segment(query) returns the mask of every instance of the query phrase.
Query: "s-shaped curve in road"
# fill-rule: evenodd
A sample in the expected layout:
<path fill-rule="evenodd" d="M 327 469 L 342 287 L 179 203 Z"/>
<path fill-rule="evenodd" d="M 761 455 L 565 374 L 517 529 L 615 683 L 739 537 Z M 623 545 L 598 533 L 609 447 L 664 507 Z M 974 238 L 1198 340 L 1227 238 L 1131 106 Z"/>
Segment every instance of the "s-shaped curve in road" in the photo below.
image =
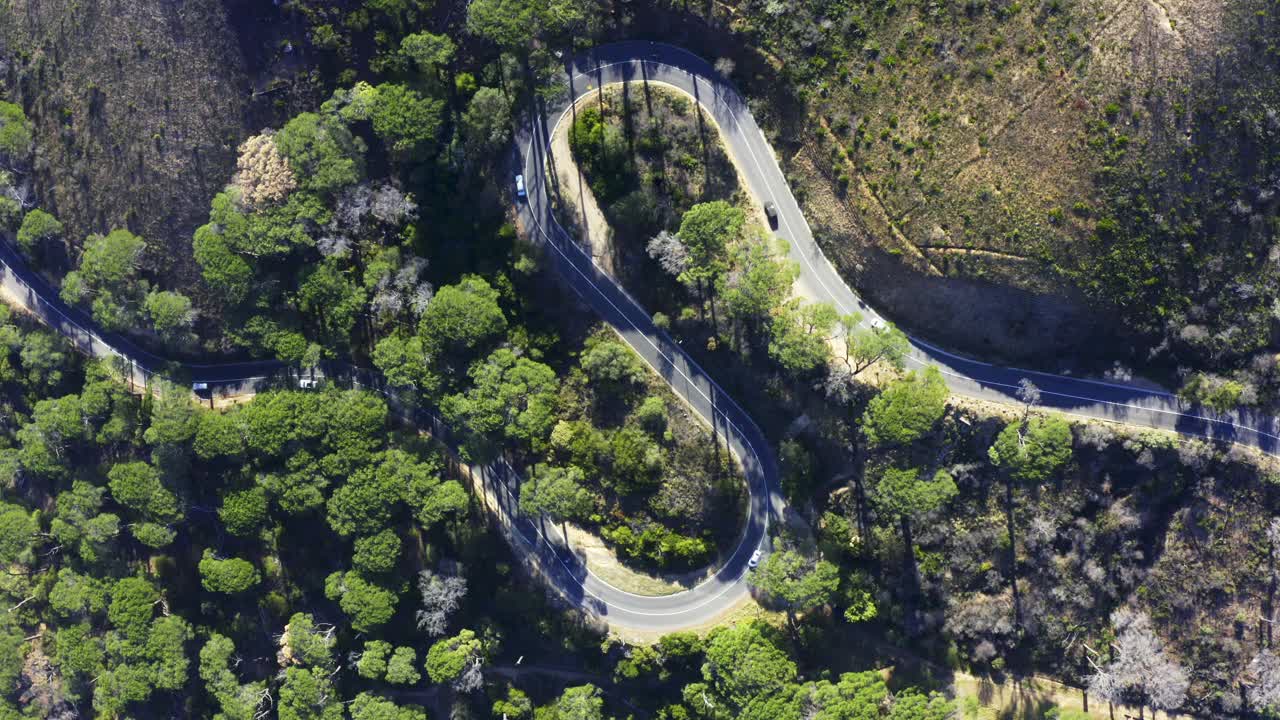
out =
<path fill-rule="evenodd" d="M 739 544 L 714 576 L 684 593 L 655 597 L 634 595 L 609 586 L 556 548 L 532 521 L 518 515 L 512 468 L 500 464 L 471 470 L 493 481 L 496 501 L 491 507 L 512 539 L 513 549 L 534 561 L 562 595 L 618 627 L 665 632 L 713 622 L 748 593 L 744 578 L 749 558 L 757 547 L 767 546 L 770 517 L 780 517 L 786 508 L 777 490 L 777 463 L 760 427 L 667 334 L 653 325 L 650 315 L 607 275 L 554 219 L 544 171 L 552 127 L 564 119 L 574 101 L 605 84 L 648 81 L 667 83 L 690 94 L 714 117 L 754 196 L 775 202 L 779 212 L 779 235 L 789 243 L 790 255 L 801 269 L 801 281 L 843 312 L 860 312 L 874 321 L 879 317 L 856 296 L 821 253 L 769 146 L 741 96 L 707 62 L 682 49 L 657 43 L 629 42 L 605 46 L 572 62 L 566 75 L 568 92 L 531 115 L 516 135 L 530 197 L 519 212 L 550 248 L 549 255 L 567 284 L 609 323 L 717 433 L 744 466 L 750 498 L 746 527 Z M 1273 417 L 1238 412 L 1213 416 L 1185 406 L 1169 393 L 1126 385 L 1002 367 L 954 355 L 913 338 L 910 364 L 940 367 L 953 393 L 1008 403 L 1022 378 L 1031 379 L 1041 390 L 1043 403 L 1062 412 L 1247 444 L 1274 454 L 1278 441 Z M 177 367 L 192 380 L 224 388 L 247 388 L 285 369 L 278 361 L 207 364 L 171 362 L 148 352 L 121 335 L 103 332 L 84 312 L 70 307 L 5 243 L 0 241 L 0 290 L 59 332 L 86 355 L 127 360 L 151 374 L 165 374 Z M 328 364 L 325 371 L 400 400 L 378 373 L 340 362 Z M 411 410 L 411 420 L 451 445 L 448 429 L 430 409 Z"/>
<path fill-rule="evenodd" d="M 772 201 L 778 209 L 777 234 L 788 242 L 789 256 L 800 269 L 799 282 L 843 313 L 861 313 L 867 323 L 883 323 L 879 315 L 856 295 L 822 253 L 767 140 L 739 92 L 705 60 L 681 48 L 656 42 L 629 41 L 602 46 L 571 60 L 559 80 L 566 90 L 534 111 L 516 137 L 528 198 L 519 212 L 546 246 L 564 280 L 625 339 L 726 442 L 745 467 L 751 498 L 747 527 L 741 542 L 714 578 L 682 594 L 657 598 L 632 596 L 587 577 L 584 588 L 607 606 L 610 621 L 654 629 L 674 630 L 712 619 L 746 594 L 745 563 L 755 548 L 766 544 L 769 517 L 779 517 L 785 508 L 778 491 L 776 460 L 759 427 L 674 340 L 654 325 L 650 315 L 601 268 L 555 217 L 546 167 L 552 135 L 560 122 L 571 121 L 575 103 L 606 85 L 653 82 L 672 86 L 692 96 L 715 120 L 727 149 L 744 175 L 748 191 L 761 201 Z M 1274 455 L 1280 442 L 1275 417 L 1245 411 L 1217 414 L 1190 407 L 1170 392 L 1133 385 L 999 366 L 953 354 L 913 337 L 907 363 L 915 368 L 938 367 L 953 394 L 984 400 L 1018 404 L 1015 393 L 1024 378 L 1040 389 L 1042 405 L 1069 415 L 1178 432 L 1185 435 L 1245 444 Z"/>

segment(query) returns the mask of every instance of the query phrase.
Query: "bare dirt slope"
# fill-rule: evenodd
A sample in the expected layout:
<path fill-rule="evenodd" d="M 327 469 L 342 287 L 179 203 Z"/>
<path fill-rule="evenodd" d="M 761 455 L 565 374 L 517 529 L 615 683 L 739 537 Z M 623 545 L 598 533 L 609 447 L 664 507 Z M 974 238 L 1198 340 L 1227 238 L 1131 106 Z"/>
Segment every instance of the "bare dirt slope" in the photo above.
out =
<path fill-rule="evenodd" d="M 0 32 L 9 60 L 9 84 L 36 126 L 37 157 L 35 168 L 39 203 L 66 222 L 72 241 L 78 244 L 86 234 L 127 227 L 148 241 L 147 266 L 177 287 L 196 276 L 189 243 L 193 229 L 206 220 L 209 200 L 231 174 L 249 92 L 239 49 L 219 0 L 84 0 L 72 3 L 61 0 L 12 0 L 7 15 L 0 10 Z"/>

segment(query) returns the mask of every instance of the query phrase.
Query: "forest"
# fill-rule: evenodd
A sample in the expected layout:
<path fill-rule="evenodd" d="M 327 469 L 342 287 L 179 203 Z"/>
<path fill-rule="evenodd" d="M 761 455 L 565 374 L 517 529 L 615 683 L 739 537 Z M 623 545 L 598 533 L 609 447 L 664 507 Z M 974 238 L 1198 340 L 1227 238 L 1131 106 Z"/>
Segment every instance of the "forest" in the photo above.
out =
<path fill-rule="evenodd" d="M 1111 74 L 1115 40 L 1105 31 L 1142 23 L 1092 0 L 679 3 L 607 0 L 370 0 L 194 1 L 183 11 L 157 0 L 103 0 L 78 9 L 53 0 L 14 0 L 0 10 L 0 242 L 104 332 L 176 362 L 140 387 L 128 365 L 87 357 L 7 295 L 0 311 L 0 653 L 0 718 L 515 719 L 556 720 L 1086 718 L 1157 713 L 1258 719 L 1280 715 L 1280 660 L 1272 648 L 1280 537 L 1280 466 L 1247 447 L 1059 415 L 1028 382 L 1004 406 L 951 395 L 939 371 L 910 366 L 907 331 L 954 336 L 897 306 L 882 325 L 807 297 L 759 199 L 750 196 L 708 113 L 675 89 L 638 83 L 593 94 L 564 125 L 553 171 L 585 188 L 555 197 L 556 213 L 670 337 L 755 419 L 776 455 L 789 521 L 771 525 L 771 551 L 745 575 L 751 597 L 713 625 L 636 636 L 559 591 L 489 507 L 494 471 L 519 487 L 517 507 L 546 535 L 597 539 L 613 578 L 684 590 L 730 557 L 749 520 L 748 469 L 676 389 L 559 277 L 547 248 L 521 219 L 513 180 L 515 131 L 532 110 L 558 98 L 566 56 L 615 39 L 659 40 L 689 47 L 746 94 L 824 248 L 850 283 L 876 301 L 910 272 L 936 278 L 943 298 L 960 285 L 1016 312 L 1024 293 L 1052 296 L 1100 322 L 1083 334 L 1082 365 L 1144 370 L 1202 408 L 1275 407 L 1277 144 L 1277 0 L 1249 0 L 1216 16 L 1225 70 L 1173 64 L 1131 83 Z M 1031 179 L 1028 161 L 989 119 L 1051 97 L 1078 163 Z M 253 392 L 195 397 L 179 363 L 278 361 Z M 378 374 L 375 387 L 320 371 L 347 364 Z M 1173 2 L 1171 26 L 1199 41 Z M 1070 84 L 1037 94 L 1027 78 Z M 437 414 L 448 437 L 416 421 Z"/>

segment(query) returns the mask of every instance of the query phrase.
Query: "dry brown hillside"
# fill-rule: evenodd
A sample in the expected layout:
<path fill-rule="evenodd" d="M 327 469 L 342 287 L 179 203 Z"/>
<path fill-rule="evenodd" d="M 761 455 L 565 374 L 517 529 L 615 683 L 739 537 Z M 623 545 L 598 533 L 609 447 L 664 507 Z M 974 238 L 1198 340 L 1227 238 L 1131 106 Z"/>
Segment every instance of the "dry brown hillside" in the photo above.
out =
<path fill-rule="evenodd" d="M 220 0 L 78 0 L 11 0 L 8 15 L 0 11 L 4 45 L 10 59 L 8 83 L 36 126 L 37 156 L 35 170 L 39 204 L 62 219 L 75 243 L 88 234 L 125 226 L 148 241 L 146 264 L 171 287 L 185 286 L 197 276 L 189 247 L 192 230 L 207 219 L 209 199 L 226 181 L 232 169 L 249 91 L 239 52 Z"/>
<path fill-rule="evenodd" d="M 741 0 L 695 11 L 720 34 L 694 30 L 682 38 L 710 56 L 736 59 L 733 78 L 763 105 L 783 77 L 798 97 L 796 116 L 767 118 L 786 166 L 825 248 L 849 278 L 903 324 L 949 345 L 986 355 L 1046 362 L 1091 349 L 1101 358 L 1129 355 L 1133 363 L 1239 367 L 1275 351 L 1270 333 L 1277 272 L 1265 259 L 1275 241 L 1280 155 L 1280 5 L 1272 0 L 896 0 L 888 2 Z"/>

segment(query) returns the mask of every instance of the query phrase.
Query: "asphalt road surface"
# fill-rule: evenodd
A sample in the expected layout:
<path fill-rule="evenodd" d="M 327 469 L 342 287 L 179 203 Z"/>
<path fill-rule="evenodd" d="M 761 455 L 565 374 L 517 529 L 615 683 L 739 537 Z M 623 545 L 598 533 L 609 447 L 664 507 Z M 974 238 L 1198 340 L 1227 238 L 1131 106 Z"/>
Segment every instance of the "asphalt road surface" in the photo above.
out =
<path fill-rule="evenodd" d="M 719 125 L 726 148 L 743 171 L 748 191 L 761 201 L 772 201 L 778 209 L 777 235 L 788 242 L 790 258 L 800 267 L 799 281 L 816 299 L 830 303 L 843 313 L 861 313 L 865 323 L 885 322 L 844 281 L 821 252 L 767 140 L 738 91 L 705 60 L 681 48 L 658 43 L 632 41 L 603 46 L 571 61 L 565 74 L 555 80 L 558 92 L 528 119 L 516 137 L 528 195 L 521 211 L 530 228 L 547 244 L 564 280 L 629 343 L 725 440 L 744 466 L 752 496 L 747 529 L 737 549 L 715 577 L 683 594 L 658 598 L 635 597 L 588 577 L 587 592 L 605 604 L 610 621 L 653 629 L 674 630 L 712 619 L 747 593 L 744 580 L 746 561 L 757 547 L 767 545 L 767 526 L 784 512 L 773 453 L 754 421 L 665 332 L 653 325 L 650 315 L 592 261 L 591 255 L 555 220 L 551 174 L 545 171 L 551 140 L 559 123 L 571 122 L 575 101 L 607 85 L 654 82 L 672 86 L 694 97 Z M 998 366 L 953 354 L 912 337 L 908 368 L 938 367 L 954 394 L 1003 403 L 1021 403 L 1015 395 L 1022 379 L 1030 380 L 1041 392 L 1041 405 L 1075 416 L 1106 420 L 1249 445 L 1274 455 L 1278 439 L 1274 417 L 1244 412 L 1218 414 L 1186 406 L 1175 395 L 1161 389 Z"/>
<path fill-rule="evenodd" d="M 786 240 L 809 293 L 847 313 L 860 312 L 869 323 L 883 321 L 844 282 L 820 251 L 768 143 L 740 94 L 705 61 L 680 48 L 656 43 L 630 42 L 605 46 L 572 61 L 551 96 L 517 128 L 517 150 L 529 194 L 520 209 L 525 223 L 544 243 L 564 282 L 620 334 L 716 432 L 743 465 L 750 493 L 748 517 L 740 542 L 713 576 L 685 592 L 658 597 L 638 596 L 613 587 L 593 575 L 563 545 L 554 526 L 521 516 L 516 509 L 519 481 L 513 469 L 500 463 L 471 469 L 483 482 L 500 525 L 515 549 L 569 601 L 617 627 L 658 632 L 672 631 L 712 622 L 748 594 L 745 577 L 748 561 L 757 548 L 768 551 L 768 526 L 787 512 L 779 492 L 776 457 L 758 425 L 663 331 L 653 325 L 650 317 L 554 219 L 545 163 L 554 126 L 567 120 L 573 101 L 606 84 L 663 82 L 691 94 L 713 117 L 723 132 L 724 143 L 744 171 L 748 190 L 762 201 L 774 201 L 779 213 L 777 234 Z M 1213 414 L 1184 406 L 1174 395 L 1160 390 L 997 366 L 949 353 L 912 338 L 911 367 L 937 366 L 955 394 L 1000 402 L 1018 402 L 1013 394 L 1023 378 L 1040 388 L 1042 405 L 1070 414 L 1246 444 L 1274 454 L 1278 440 L 1274 418 L 1246 413 Z M 0 288 L 90 356 L 119 359 L 137 370 L 205 384 L 227 394 L 244 392 L 287 375 L 288 368 L 275 360 L 212 364 L 174 362 L 153 355 L 122 336 L 101 331 L 81 310 L 67 307 L 6 243 L 0 243 Z M 383 393 L 397 409 L 452 446 L 450 432 L 430 408 L 409 408 L 375 371 L 330 362 L 321 373 Z"/>

